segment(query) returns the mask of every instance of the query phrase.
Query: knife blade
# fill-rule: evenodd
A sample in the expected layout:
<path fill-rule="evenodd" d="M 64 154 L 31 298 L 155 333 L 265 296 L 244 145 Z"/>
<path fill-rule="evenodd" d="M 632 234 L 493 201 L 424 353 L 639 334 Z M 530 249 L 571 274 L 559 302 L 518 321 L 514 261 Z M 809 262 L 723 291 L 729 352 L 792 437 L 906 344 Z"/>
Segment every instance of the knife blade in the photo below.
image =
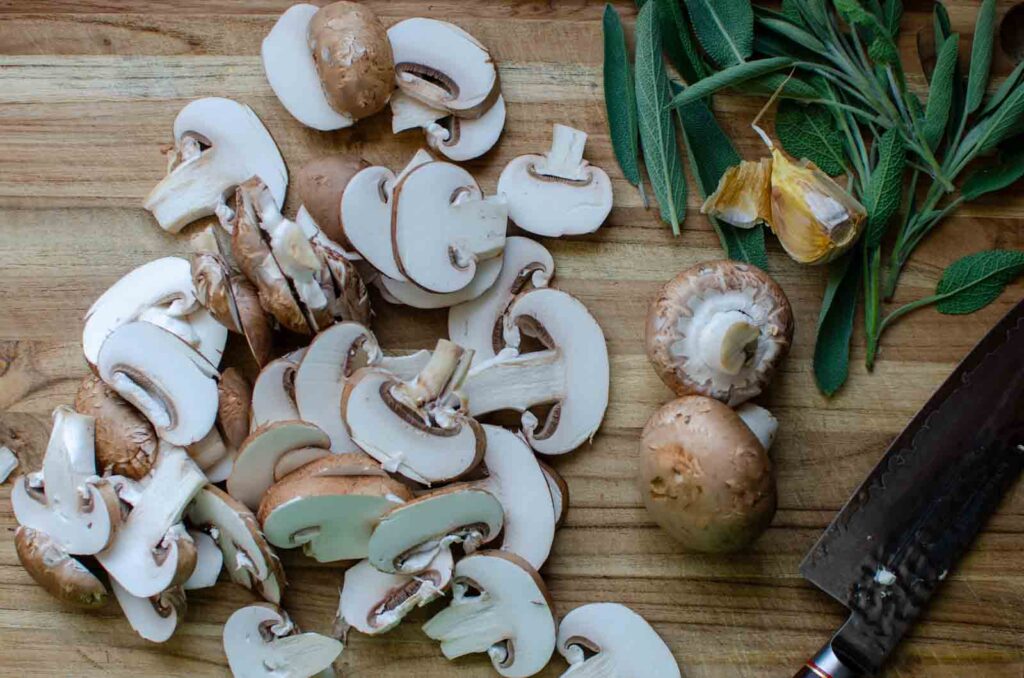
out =
<path fill-rule="evenodd" d="M 849 620 L 797 676 L 817 676 L 823 678 L 852 678 L 877 672 L 927 604 L 938 585 L 956 563 L 1024 466 L 1024 304 L 1021 300 L 962 361 L 897 438 L 803 560 L 800 570 L 804 577 L 850 609 Z"/>

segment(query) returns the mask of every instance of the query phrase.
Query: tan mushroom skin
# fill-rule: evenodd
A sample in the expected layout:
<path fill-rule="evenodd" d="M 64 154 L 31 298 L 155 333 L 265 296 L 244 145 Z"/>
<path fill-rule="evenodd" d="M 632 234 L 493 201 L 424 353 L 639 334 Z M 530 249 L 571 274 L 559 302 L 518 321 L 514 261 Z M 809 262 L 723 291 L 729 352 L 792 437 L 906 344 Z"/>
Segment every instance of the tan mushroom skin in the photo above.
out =
<path fill-rule="evenodd" d="M 79 413 L 95 417 L 95 440 L 96 462 L 99 471 L 139 479 L 148 473 L 153 463 L 158 443 L 155 431 L 150 423 L 141 413 L 95 376 L 88 376 L 83 380 L 76 395 L 75 408 Z"/>
<path fill-rule="evenodd" d="M 100 608 L 107 602 L 108 594 L 102 582 L 78 561 L 52 541 L 45 533 L 20 525 L 15 534 L 15 545 L 18 558 L 25 570 L 44 589 L 59 600 L 87 608 Z"/>

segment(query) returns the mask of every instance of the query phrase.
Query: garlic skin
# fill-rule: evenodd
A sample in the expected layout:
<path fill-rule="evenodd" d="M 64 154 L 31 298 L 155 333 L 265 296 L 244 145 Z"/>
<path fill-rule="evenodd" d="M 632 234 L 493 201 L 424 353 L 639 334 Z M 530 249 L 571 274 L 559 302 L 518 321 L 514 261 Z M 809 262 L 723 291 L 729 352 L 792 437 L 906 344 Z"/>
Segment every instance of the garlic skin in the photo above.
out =
<path fill-rule="evenodd" d="M 770 225 L 772 216 L 771 201 L 772 159 L 767 157 L 756 161 L 743 160 L 739 165 L 728 168 L 722 176 L 716 189 L 706 200 L 701 208 L 701 212 L 737 227 L 747 229 L 765 223 Z"/>

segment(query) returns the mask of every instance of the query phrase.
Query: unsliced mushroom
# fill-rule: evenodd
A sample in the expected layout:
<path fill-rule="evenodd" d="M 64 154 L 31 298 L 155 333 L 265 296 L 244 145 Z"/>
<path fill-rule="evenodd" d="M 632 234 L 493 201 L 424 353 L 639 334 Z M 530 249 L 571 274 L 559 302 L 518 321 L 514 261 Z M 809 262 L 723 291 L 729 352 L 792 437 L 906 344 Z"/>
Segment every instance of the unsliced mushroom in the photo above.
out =
<path fill-rule="evenodd" d="M 17 528 L 14 539 L 17 556 L 23 568 L 40 586 L 57 599 L 83 608 L 99 608 L 105 604 L 108 596 L 106 588 L 98 578 L 76 559 L 70 555 L 45 533 L 23 525 Z"/>
<path fill-rule="evenodd" d="M 226 98 L 209 97 L 192 101 L 181 110 L 174 122 L 175 150 L 168 175 L 154 188 L 144 202 L 144 207 L 152 213 L 162 228 L 176 233 L 189 223 L 202 217 L 226 211 L 225 194 L 233 187 L 254 176 L 258 176 L 268 187 L 276 203 L 283 204 L 288 181 L 286 167 L 274 140 L 253 111 L 247 106 Z"/>
<path fill-rule="evenodd" d="M 97 377 L 90 375 L 83 380 L 76 395 L 74 406 L 79 413 L 91 416 L 95 419 L 95 450 L 99 473 L 121 475 L 137 480 L 147 474 L 152 466 L 157 450 L 158 440 L 153 427 L 143 415 Z"/>
<path fill-rule="evenodd" d="M 584 132 L 556 123 L 551 148 L 543 155 L 525 155 L 512 160 L 503 170 L 498 183 L 498 193 L 505 196 L 508 202 L 509 216 L 515 224 L 527 231 L 547 237 L 593 233 L 603 224 L 612 207 L 612 189 L 609 177 L 603 170 L 582 159 L 587 136 Z"/>
<path fill-rule="evenodd" d="M 326 236 L 348 251 L 353 247 L 348 241 L 341 226 L 341 200 L 345 189 L 353 177 L 368 166 L 367 162 L 355 156 L 343 155 L 334 155 L 317 159 L 304 164 L 295 177 L 294 186 L 299 199 L 311 219 Z"/>
<path fill-rule="evenodd" d="M 205 532 L 197 530 L 189 530 L 189 534 L 195 544 L 197 556 L 196 565 L 192 573 L 183 585 L 183 590 L 192 590 L 212 587 L 216 585 L 218 578 L 224 564 L 223 553 L 212 536 Z"/>
<path fill-rule="evenodd" d="M 449 307 L 475 299 L 488 291 L 498 279 L 502 266 L 502 258 L 496 257 L 481 261 L 472 280 L 466 287 L 451 293 L 437 293 L 429 292 L 411 282 L 395 280 L 382 275 L 377 278 L 377 284 L 388 296 L 392 303 L 396 302 L 416 308 L 432 309 Z"/>
<path fill-rule="evenodd" d="M 552 502 L 552 506 L 555 518 L 555 523 L 556 527 L 560 526 L 564 520 L 569 508 L 569 489 L 566 481 L 555 469 L 542 461 L 537 460 L 546 479 Z"/>
<path fill-rule="evenodd" d="M 253 385 L 250 416 L 251 417 L 250 428 L 254 429 L 274 422 L 301 419 L 296 405 L 295 382 L 297 369 L 305 353 L 303 350 L 290 353 L 269 363 L 262 369 Z"/>
<path fill-rule="evenodd" d="M 499 94 L 494 103 L 481 117 L 474 119 L 453 116 L 449 112 L 433 108 L 400 91 L 392 96 L 390 103 L 393 115 L 392 130 L 395 134 L 409 129 L 422 128 L 426 134 L 427 145 L 452 161 L 460 162 L 480 157 L 489 151 L 497 142 L 502 132 L 506 116 L 505 101 Z"/>
<path fill-rule="evenodd" d="M 185 594 L 181 587 L 174 587 L 153 596 L 141 597 L 131 594 L 115 580 L 111 580 L 111 587 L 120 606 L 131 626 L 142 638 L 151 642 L 162 643 L 170 639 L 179 624 L 183 621 L 186 607 Z"/>
<path fill-rule="evenodd" d="M 254 604 L 240 609 L 233 613 L 225 624 L 223 634 L 224 648 L 232 674 L 235 678 L 311 678 L 325 669 L 329 669 L 343 650 L 342 642 L 316 633 L 301 633 L 285 612 L 276 606 L 265 604 Z"/>
<path fill-rule="evenodd" d="M 453 598 L 451 604 L 424 625 L 423 630 L 430 637 L 441 642 L 441 650 L 448 659 L 454 659 L 473 653 L 486 653 L 498 674 L 511 678 L 525 678 L 541 671 L 548 663 L 555 649 L 556 625 L 553 603 L 540 576 L 521 558 L 505 552 L 487 551 L 468 556 L 457 563 L 453 583 Z"/>
<path fill-rule="evenodd" d="M 228 493 L 253 510 L 257 509 L 266 491 L 274 482 L 274 471 L 276 463 L 287 453 L 304 448 L 322 448 L 327 455 L 331 440 L 322 430 L 313 424 L 299 420 L 276 422 L 257 427 L 239 448 L 231 474 L 227 480 Z"/>
<path fill-rule="evenodd" d="M 402 574 L 416 574 L 427 569 L 438 553 L 449 550 L 453 544 L 461 544 L 466 552 L 473 552 L 482 545 L 495 539 L 502 529 L 504 518 L 501 504 L 493 494 L 484 489 L 467 485 L 454 485 L 431 493 L 393 508 L 381 518 L 368 543 L 368 559 L 375 568 L 383 572 Z"/>
<path fill-rule="evenodd" d="M 565 616 L 559 625 L 557 649 L 571 666 L 562 677 L 587 678 L 680 678 L 680 671 L 676 661 L 666 644 L 643 618 L 625 606 L 611 603 L 595 603 L 578 607 Z"/>
<path fill-rule="evenodd" d="M 646 331 L 647 354 L 659 377 L 678 395 L 697 394 L 709 396 L 735 406 L 759 394 L 768 383 L 789 350 L 793 333 L 793 313 L 785 293 L 768 275 L 753 265 L 725 260 L 702 263 L 684 271 L 665 284 L 650 306 Z"/>

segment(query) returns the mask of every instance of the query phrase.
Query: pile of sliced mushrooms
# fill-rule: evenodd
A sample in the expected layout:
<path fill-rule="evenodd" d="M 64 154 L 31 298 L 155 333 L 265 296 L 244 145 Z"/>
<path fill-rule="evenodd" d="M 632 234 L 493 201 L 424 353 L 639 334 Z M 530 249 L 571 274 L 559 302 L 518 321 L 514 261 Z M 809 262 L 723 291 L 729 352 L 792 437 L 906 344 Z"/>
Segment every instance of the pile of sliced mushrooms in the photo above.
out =
<path fill-rule="evenodd" d="M 482 44 L 454 24 L 415 17 L 386 29 L 367 7 L 342 1 L 324 7 L 296 4 L 282 15 L 261 46 L 266 75 L 281 104 L 301 123 L 316 130 L 344 129 L 390 105 L 396 132 L 420 128 L 428 145 L 397 171 L 343 155 L 315 160 L 300 169 L 293 189 L 300 205 L 291 218 L 282 212 L 289 181 L 285 162 L 268 130 L 248 106 L 223 97 L 188 103 L 175 118 L 167 174 L 144 201 L 160 227 L 174 233 L 204 217 L 216 217 L 191 236 L 192 258 L 169 257 L 143 264 L 113 284 L 86 314 L 81 344 L 92 374 L 82 381 L 73 406 L 58 406 L 41 470 L 16 478 L 12 491 L 18 557 L 35 581 L 63 602 L 100 607 L 112 592 L 134 630 L 147 641 L 166 642 L 184 620 L 186 597 L 227 577 L 263 600 L 234 612 L 223 629 L 224 649 L 236 677 L 313 676 L 331 668 L 349 631 L 378 635 L 395 628 L 411 610 L 450 595 L 450 603 L 423 627 L 448 659 L 483 652 L 502 676 L 531 676 L 546 667 L 556 648 L 571 665 L 566 675 L 679 677 L 671 652 L 644 620 L 618 604 L 587 605 L 572 611 L 560 623 L 539 572 L 568 506 L 568 486 L 551 466 L 537 459 L 570 453 L 593 438 L 608 404 L 609 364 L 603 331 L 581 301 L 552 286 L 555 261 L 539 241 L 507 234 L 509 218 L 524 231 L 548 237 L 593 232 L 604 222 L 612 205 L 609 176 L 583 159 L 586 133 L 556 124 L 549 151 L 514 159 L 502 172 L 497 194 L 488 196 L 458 162 L 480 156 L 495 144 L 505 123 L 505 107 L 493 58 Z M 300 632 L 280 606 L 288 582 L 276 549 L 297 549 L 319 562 L 359 561 L 344 572 L 334 636 Z M 400 355 L 384 351 L 373 334 L 368 283 L 389 303 L 448 311 L 448 334 L 430 350 Z M 229 333 L 242 337 L 259 371 L 254 381 L 221 361 Z M 489 414 L 520 412 L 513 428 L 486 423 Z M 745 334 L 722 319 L 714 336 Z M 696 342 L 700 351 L 712 351 L 713 338 Z"/>

